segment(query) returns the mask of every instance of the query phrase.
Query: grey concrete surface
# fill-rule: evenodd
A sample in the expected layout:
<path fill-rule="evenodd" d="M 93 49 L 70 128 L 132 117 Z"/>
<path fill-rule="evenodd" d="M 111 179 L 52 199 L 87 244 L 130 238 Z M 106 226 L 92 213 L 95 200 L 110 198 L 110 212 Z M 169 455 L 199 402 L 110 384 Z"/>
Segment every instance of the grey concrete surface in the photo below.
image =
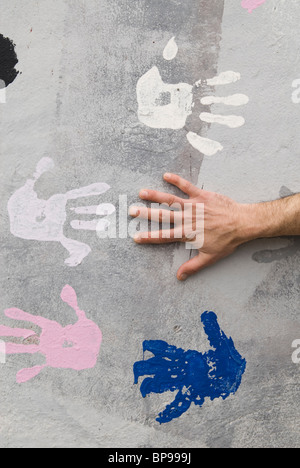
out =
<path fill-rule="evenodd" d="M 69 209 L 65 233 L 90 245 L 92 252 L 77 268 L 64 266 L 65 250 L 59 244 L 18 239 L 10 234 L 7 200 L 31 177 L 41 157 L 52 157 L 56 167 L 38 181 L 37 190 L 42 198 L 98 182 L 106 182 L 112 187 L 99 201 L 118 205 L 119 195 L 128 195 L 128 205 L 136 202 L 141 187 L 171 190 L 161 179 L 165 171 L 176 172 L 209 190 L 219 191 L 242 202 L 264 201 L 279 197 L 283 186 L 294 192 L 299 192 L 299 106 L 291 101 L 293 79 L 299 78 L 299 1 L 269 0 L 250 15 L 240 4 L 240 0 L 87 0 L 27 0 L 21 3 L 14 0 L 1 0 L 0 33 L 15 41 L 21 75 L 7 89 L 7 103 L 0 106 L 0 196 L 1 230 L 0 273 L 1 285 L 0 308 L 3 325 L 15 325 L 2 314 L 6 308 L 15 307 L 66 325 L 75 321 L 72 311 L 59 299 L 62 288 L 68 283 L 76 290 L 80 306 L 103 331 L 103 342 L 96 368 L 82 371 L 46 369 L 34 379 L 22 385 L 15 383 L 18 370 L 43 363 L 43 357 L 23 355 L 8 356 L 6 364 L 0 366 L 0 446 L 4 448 L 19 447 L 243 447 L 299 447 L 299 367 L 291 362 L 292 342 L 300 337 L 299 308 L 299 242 L 295 239 L 259 240 L 243 247 L 231 257 L 182 284 L 176 280 L 176 270 L 190 256 L 183 246 L 138 247 L 130 238 L 100 240 L 94 233 L 75 231 L 69 225 L 73 215 Z M 233 338 L 237 349 L 247 361 L 247 369 L 238 393 L 224 401 L 207 401 L 202 408 L 193 406 L 180 418 L 161 426 L 154 420 L 174 394 L 155 395 L 143 400 L 133 381 L 132 365 L 142 358 L 142 342 L 148 339 L 163 340 L 185 349 L 206 350 L 208 345 L 199 317 L 206 310 L 213 310 L 218 316 L 221 328 Z M 239 111 L 247 120 L 243 127 L 234 130 L 202 123 L 199 118 L 201 107 L 199 99 L 184 129 L 178 131 L 149 129 L 137 119 L 136 86 L 138 79 L 155 64 L 166 83 L 191 83 L 231 69 L 242 74 L 239 83 L 215 90 L 218 95 L 245 93 L 251 101 Z M 224 150 L 209 159 L 190 147 L 185 137 L 187 131 L 195 131 L 222 143 Z M 175 35 L 180 49 L 176 60 L 167 63 L 162 56 L 165 45 Z M 215 110 L 222 112 L 224 107 L 215 106 Z"/>

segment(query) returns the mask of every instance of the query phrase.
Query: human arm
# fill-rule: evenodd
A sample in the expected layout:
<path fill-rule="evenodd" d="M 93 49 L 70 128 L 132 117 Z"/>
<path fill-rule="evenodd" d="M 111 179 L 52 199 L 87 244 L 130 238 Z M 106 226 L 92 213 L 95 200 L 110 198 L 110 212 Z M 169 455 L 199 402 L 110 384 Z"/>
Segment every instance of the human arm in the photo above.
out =
<path fill-rule="evenodd" d="M 164 180 L 177 187 L 189 196 L 189 199 L 179 197 L 169 194 L 147 189 L 140 192 L 140 199 L 154 203 L 165 204 L 171 207 L 175 205 L 182 207 L 181 214 L 171 212 L 171 222 L 177 221 L 181 215 L 183 226 L 182 235 L 178 238 L 176 227 L 168 232 L 161 230 L 157 232 L 140 233 L 134 237 L 137 244 L 157 244 L 173 242 L 190 242 L 195 240 L 196 213 L 195 209 L 191 221 L 184 224 L 184 206 L 188 203 L 194 205 L 204 204 L 204 242 L 197 255 L 181 266 L 177 273 L 177 278 L 183 281 L 195 273 L 229 255 L 234 252 L 239 245 L 258 238 L 265 238 L 300 235 L 300 195 L 296 195 L 275 201 L 255 204 L 241 204 L 223 195 L 202 190 L 196 187 L 189 182 L 174 174 L 165 174 Z M 163 209 L 157 210 L 144 207 L 132 207 L 129 212 L 131 216 L 161 221 L 170 217 L 169 211 Z"/>

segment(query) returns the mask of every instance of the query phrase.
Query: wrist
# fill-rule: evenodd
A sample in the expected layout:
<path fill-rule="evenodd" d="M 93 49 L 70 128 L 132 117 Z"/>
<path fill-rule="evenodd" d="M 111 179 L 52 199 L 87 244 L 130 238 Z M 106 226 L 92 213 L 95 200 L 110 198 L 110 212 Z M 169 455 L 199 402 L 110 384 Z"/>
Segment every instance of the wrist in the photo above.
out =
<path fill-rule="evenodd" d="M 273 218 L 270 213 L 268 209 L 266 209 L 266 204 L 262 203 L 263 204 L 245 204 L 239 206 L 239 236 L 241 240 L 241 244 L 255 239 L 262 238 L 273 237 Z"/>

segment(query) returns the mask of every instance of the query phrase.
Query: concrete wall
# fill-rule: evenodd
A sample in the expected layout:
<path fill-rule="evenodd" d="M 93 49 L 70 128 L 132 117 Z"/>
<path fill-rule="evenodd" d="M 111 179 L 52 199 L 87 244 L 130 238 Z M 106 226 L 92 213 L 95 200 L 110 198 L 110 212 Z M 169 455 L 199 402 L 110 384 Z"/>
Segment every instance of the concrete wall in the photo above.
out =
<path fill-rule="evenodd" d="M 6 89 L 6 104 L 0 104 L 1 300 L 1 335 L 9 335 L 8 327 L 25 328 L 31 332 L 12 332 L 14 339 L 3 338 L 7 343 L 6 364 L 0 364 L 0 447 L 299 447 L 299 367 L 291 361 L 293 340 L 300 339 L 299 308 L 299 241 L 295 239 L 260 240 L 242 247 L 231 257 L 182 284 L 176 280 L 176 270 L 191 254 L 183 245 L 147 247 L 136 245 L 131 238 L 100 239 L 93 230 L 73 229 L 75 219 L 91 220 L 95 217 L 78 215 L 70 208 L 111 203 L 118 212 L 126 194 L 128 206 L 138 201 L 138 191 L 144 187 L 177 193 L 162 180 L 163 172 L 176 172 L 208 190 L 218 191 L 243 202 L 265 201 L 299 190 L 299 104 L 292 101 L 293 81 L 299 77 L 299 0 L 267 0 L 250 14 L 238 0 L 44 0 L 1 0 L 0 33 L 14 41 L 20 74 Z M 225 399 L 206 400 L 201 408 L 193 404 L 184 414 L 163 425 L 155 419 L 174 398 L 174 392 L 154 393 L 143 399 L 139 384 L 134 386 L 133 363 L 142 360 L 144 340 L 162 340 L 179 348 L 205 353 L 210 348 L 200 317 L 207 310 L 215 312 L 220 326 L 247 364 L 239 388 Z M 202 79 L 202 86 L 196 89 L 193 111 L 181 129 L 151 128 L 138 120 L 137 81 L 155 66 L 165 83 L 191 85 Z M 209 93 L 217 97 L 244 93 L 250 101 L 232 112 L 245 118 L 245 125 L 235 129 L 199 120 L 200 112 L 229 113 L 228 108 L 218 104 L 204 109 L 199 99 Z M 209 157 L 191 146 L 186 137 L 189 131 L 218 142 L 224 149 Z M 204 81 L 229 70 L 241 74 L 241 79 L 231 84 L 211 88 Z M 65 327 L 76 322 L 75 290 L 80 308 L 91 322 L 79 321 L 81 327 L 62 330 L 55 322 Z M 179 54 L 172 60 L 165 60 L 162 53 L 171 38 L 175 36 Z M 41 159 L 49 168 L 34 185 L 30 182 Z M 72 355 L 59 354 L 71 345 L 75 335 L 79 344 Z M 37 355 L 24 346 L 38 346 L 41 326 L 44 330 Z M 49 225 L 40 231 L 38 225 L 49 217 Z M 28 317 L 19 311 L 3 312 L 14 307 L 33 315 Z M 74 289 L 65 290 L 64 303 L 59 295 L 67 284 Z M 73 252 L 68 266 L 66 244 Z M 19 190 L 26 184 L 32 198 Z M 70 245 L 66 238 L 82 243 Z M 12 195 L 21 195 L 12 204 Z"/>

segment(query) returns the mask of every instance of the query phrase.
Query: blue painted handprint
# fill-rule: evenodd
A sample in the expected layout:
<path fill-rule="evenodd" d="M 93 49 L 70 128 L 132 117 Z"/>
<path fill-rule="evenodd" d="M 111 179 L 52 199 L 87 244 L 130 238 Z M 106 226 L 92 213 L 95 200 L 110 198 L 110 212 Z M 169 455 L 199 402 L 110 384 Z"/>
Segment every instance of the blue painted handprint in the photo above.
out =
<path fill-rule="evenodd" d="M 154 357 L 135 363 L 134 368 L 135 384 L 138 384 L 139 377 L 152 375 L 154 377 L 147 377 L 142 383 L 140 389 L 141 393 L 144 398 L 151 393 L 161 394 L 167 391 L 178 392 L 174 401 L 156 418 L 159 423 L 167 423 L 174 419 L 179 417 L 189 409 L 192 403 L 201 407 L 207 397 L 212 400 L 222 397 L 224 401 L 231 394 L 235 394 L 239 387 L 246 368 L 246 362 L 237 351 L 231 338 L 227 337 L 218 325 L 217 316 L 212 312 L 206 312 L 200 317 L 212 349 L 203 354 L 193 350 L 184 351 L 163 341 L 144 341 L 143 350 L 153 353 Z"/>

